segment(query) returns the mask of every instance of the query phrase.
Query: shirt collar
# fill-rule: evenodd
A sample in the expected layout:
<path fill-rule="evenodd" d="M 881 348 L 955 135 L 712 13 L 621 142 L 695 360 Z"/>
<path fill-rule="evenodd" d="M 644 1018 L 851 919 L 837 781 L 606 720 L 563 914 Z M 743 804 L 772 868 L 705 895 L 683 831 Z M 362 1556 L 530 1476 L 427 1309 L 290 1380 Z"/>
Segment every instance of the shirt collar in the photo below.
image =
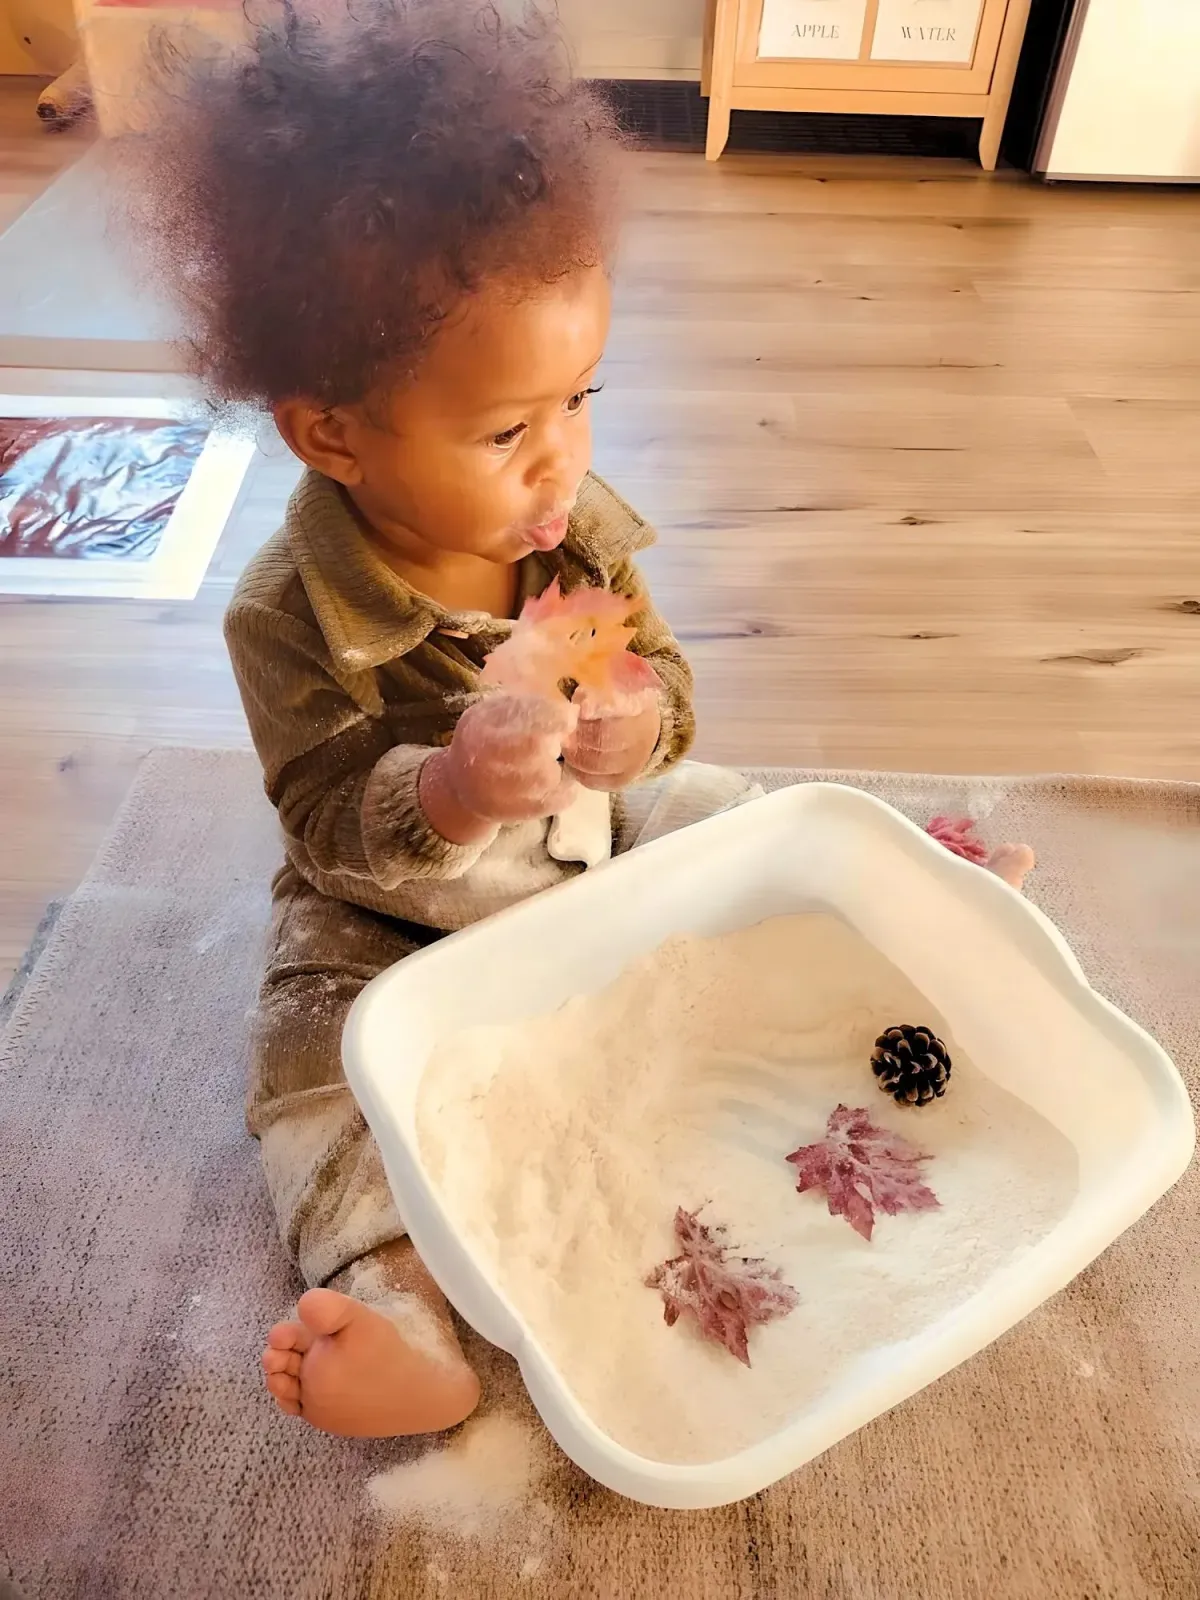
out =
<path fill-rule="evenodd" d="M 362 532 L 341 486 L 322 474 L 308 470 L 290 499 L 285 524 L 287 538 L 315 618 L 335 662 L 350 673 L 371 669 L 407 653 L 437 629 L 480 631 L 478 614 L 453 613 L 411 587 L 388 567 Z M 561 548 L 537 558 L 549 578 L 559 577 L 567 589 L 583 582 L 606 587 L 614 567 L 651 541 L 652 533 L 606 485 L 589 474 L 583 484 Z M 490 626 L 506 629 L 508 625 L 489 618 Z"/>

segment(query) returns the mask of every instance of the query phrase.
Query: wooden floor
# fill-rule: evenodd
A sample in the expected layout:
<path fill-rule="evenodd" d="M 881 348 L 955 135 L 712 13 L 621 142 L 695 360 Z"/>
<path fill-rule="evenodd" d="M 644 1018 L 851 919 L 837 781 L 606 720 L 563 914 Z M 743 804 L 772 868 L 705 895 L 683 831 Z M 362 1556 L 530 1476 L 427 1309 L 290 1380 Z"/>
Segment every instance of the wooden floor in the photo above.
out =
<path fill-rule="evenodd" d="M 1043 187 L 959 165 L 806 158 L 699 158 L 659 155 L 638 158 L 604 393 L 596 408 L 596 464 L 663 532 L 646 568 L 697 669 L 701 756 L 717 761 L 982 772 L 1057 770 L 1200 779 L 1200 196 L 1186 191 Z M 0 600 L 0 979 L 17 960 L 47 899 L 70 888 L 86 866 L 145 749 L 158 742 L 235 745 L 246 740 L 218 624 L 239 568 L 277 522 L 294 470 L 279 453 L 257 464 L 200 598 L 193 604 Z M 33 120 L 31 86 L 0 83 L 0 226 L 84 149 L 84 136 L 47 137 Z"/>

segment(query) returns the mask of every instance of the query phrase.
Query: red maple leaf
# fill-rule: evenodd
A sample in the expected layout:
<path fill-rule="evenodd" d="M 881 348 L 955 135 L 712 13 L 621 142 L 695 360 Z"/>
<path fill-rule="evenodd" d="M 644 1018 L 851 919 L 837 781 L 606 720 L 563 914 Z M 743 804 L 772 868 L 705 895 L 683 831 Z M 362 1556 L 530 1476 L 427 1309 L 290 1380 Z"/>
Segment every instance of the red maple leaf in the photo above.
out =
<path fill-rule="evenodd" d="M 900 1136 L 872 1123 L 868 1111 L 839 1104 L 829 1117 L 825 1137 L 817 1142 L 799 1148 L 785 1158 L 797 1166 L 797 1190 L 802 1193 L 811 1189 L 825 1192 L 830 1215 L 844 1215 L 857 1233 L 870 1242 L 877 1208 L 888 1215 L 939 1208 L 941 1202 L 923 1181 L 918 1164 L 932 1159 Z"/>
<path fill-rule="evenodd" d="M 543 594 L 526 602 L 509 638 L 488 655 L 481 676 L 485 684 L 549 698 L 557 697 L 565 680 L 573 681 L 585 694 L 591 715 L 599 715 L 606 705 L 619 705 L 626 696 L 660 688 L 660 679 L 650 664 L 627 648 L 636 630 L 626 624 L 644 602 L 596 588 L 580 588 L 564 597 L 556 577 Z"/>
<path fill-rule="evenodd" d="M 769 1268 L 761 1258 L 736 1257 L 722 1241 L 727 1229 L 719 1225 L 707 1226 L 698 1220 L 698 1215 L 679 1206 L 675 1214 L 674 1231 L 682 1253 L 655 1268 L 643 1281 L 663 1294 L 665 1323 L 670 1327 L 687 1311 L 697 1319 L 703 1337 L 721 1344 L 749 1368 L 748 1329 L 789 1314 L 799 1302 L 797 1292 L 783 1280 L 778 1269 Z"/>
<path fill-rule="evenodd" d="M 941 843 L 953 853 L 978 865 L 984 865 L 988 862 L 989 851 L 987 845 L 973 834 L 977 823 L 969 817 L 954 817 L 939 815 L 931 819 L 925 830 L 929 836 Z"/>

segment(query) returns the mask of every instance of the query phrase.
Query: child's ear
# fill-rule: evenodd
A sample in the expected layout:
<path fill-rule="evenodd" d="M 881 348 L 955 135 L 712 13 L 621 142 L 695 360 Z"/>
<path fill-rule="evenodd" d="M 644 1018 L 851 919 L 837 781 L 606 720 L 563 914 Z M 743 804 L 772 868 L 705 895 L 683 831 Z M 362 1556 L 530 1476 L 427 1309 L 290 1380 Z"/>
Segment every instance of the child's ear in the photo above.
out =
<path fill-rule="evenodd" d="M 308 466 L 348 487 L 361 483 L 363 475 L 352 442 L 354 430 L 346 413 L 339 407 L 322 407 L 302 397 L 278 402 L 273 408 L 274 421 L 284 441 L 295 455 Z"/>

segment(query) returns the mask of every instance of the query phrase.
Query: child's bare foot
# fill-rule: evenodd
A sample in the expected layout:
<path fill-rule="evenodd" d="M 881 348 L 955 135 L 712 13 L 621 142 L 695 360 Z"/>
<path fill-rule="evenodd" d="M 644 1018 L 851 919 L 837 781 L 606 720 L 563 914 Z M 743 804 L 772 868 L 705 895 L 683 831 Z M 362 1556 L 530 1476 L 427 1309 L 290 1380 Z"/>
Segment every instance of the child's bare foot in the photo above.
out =
<path fill-rule="evenodd" d="M 382 1437 L 438 1431 L 460 1424 L 474 1409 L 479 1400 L 479 1383 L 449 1333 L 442 1346 L 431 1350 L 426 1341 L 406 1342 L 397 1321 L 381 1310 L 327 1288 L 308 1290 L 298 1302 L 298 1320 L 276 1323 L 270 1330 L 262 1361 L 267 1387 L 282 1410 L 332 1434 L 357 1437 Z"/>

